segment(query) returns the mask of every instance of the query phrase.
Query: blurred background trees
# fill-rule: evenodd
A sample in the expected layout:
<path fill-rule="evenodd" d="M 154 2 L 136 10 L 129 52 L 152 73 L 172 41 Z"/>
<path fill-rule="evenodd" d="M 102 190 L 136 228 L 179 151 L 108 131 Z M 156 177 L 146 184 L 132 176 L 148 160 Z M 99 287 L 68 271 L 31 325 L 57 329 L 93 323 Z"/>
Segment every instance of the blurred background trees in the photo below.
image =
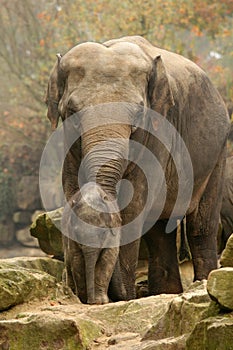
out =
<path fill-rule="evenodd" d="M 0 93 L 0 116 L 1 120 L 0 137 L 0 191 L 5 194 L 0 201 L 0 220 L 5 212 L 10 212 L 14 210 L 14 186 L 23 175 L 34 176 L 38 174 L 40 155 L 50 131 L 49 124 L 46 119 L 46 108 L 44 104 L 44 98 L 49 72 L 56 59 L 55 54 L 59 52 L 64 53 L 76 44 L 86 41 L 102 41 L 126 35 L 142 35 L 155 45 L 177 52 L 191 59 L 203 68 L 217 87 L 232 113 L 233 93 L 233 0 L 197 0 L 193 2 L 189 0 L 144 0 L 123 0 L 119 3 L 115 0 L 10 0 L 0 0 L 1 5 L 0 20 L 0 74 L 1 78 Z"/>

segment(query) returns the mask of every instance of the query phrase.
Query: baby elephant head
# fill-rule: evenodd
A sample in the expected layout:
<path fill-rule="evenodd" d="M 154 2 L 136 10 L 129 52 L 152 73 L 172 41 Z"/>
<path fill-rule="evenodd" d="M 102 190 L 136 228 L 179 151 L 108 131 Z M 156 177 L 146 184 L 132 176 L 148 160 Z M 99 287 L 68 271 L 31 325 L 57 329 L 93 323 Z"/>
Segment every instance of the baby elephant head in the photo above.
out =
<path fill-rule="evenodd" d="M 121 220 L 118 207 L 114 198 L 110 194 L 105 192 L 97 183 L 86 183 L 71 199 L 65 209 L 64 215 L 66 216 L 66 211 L 69 211 L 68 220 L 66 226 L 68 230 L 67 234 L 70 238 L 83 245 L 96 248 L 106 248 L 119 246 Z"/>

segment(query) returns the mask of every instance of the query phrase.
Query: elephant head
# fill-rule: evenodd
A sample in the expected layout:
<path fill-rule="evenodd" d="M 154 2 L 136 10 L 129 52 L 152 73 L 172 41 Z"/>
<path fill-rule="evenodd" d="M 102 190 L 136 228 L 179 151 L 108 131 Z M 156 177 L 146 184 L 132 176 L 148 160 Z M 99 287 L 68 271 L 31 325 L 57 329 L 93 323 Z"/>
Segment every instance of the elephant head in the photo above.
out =
<path fill-rule="evenodd" d="M 161 56 L 151 57 L 143 45 L 121 41 L 114 40 L 104 44 L 92 43 L 85 43 L 75 46 L 63 56 L 58 55 L 58 60 L 52 70 L 49 82 L 46 100 L 48 105 L 48 116 L 53 127 L 57 127 L 59 115 L 63 120 L 76 113 L 82 132 L 81 142 L 82 158 L 86 157 L 86 182 L 95 180 L 110 192 L 115 193 L 114 187 L 122 176 L 125 169 L 121 160 L 127 156 L 127 141 L 137 129 L 131 126 L 140 122 L 135 122 L 135 118 L 141 118 L 142 123 L 147 123 L 142 107 L 148 107 L 165 116 L 174 103 L 169 81 Z M 117 141 L 107 145 L 103 143 L 110 139 Z M 103 165 L 100 170 L 94 163 L 100 164 L 100 157 Z M 94 147 L 103 142 L 101 147 Z"/>

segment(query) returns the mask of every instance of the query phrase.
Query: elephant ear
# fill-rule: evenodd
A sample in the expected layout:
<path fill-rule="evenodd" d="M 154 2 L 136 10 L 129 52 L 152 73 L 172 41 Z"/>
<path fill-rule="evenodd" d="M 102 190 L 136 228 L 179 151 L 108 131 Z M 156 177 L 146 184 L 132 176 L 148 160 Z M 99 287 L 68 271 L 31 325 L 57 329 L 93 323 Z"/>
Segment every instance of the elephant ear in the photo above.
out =
<path fill-rule="evenodd" d="M 166 117 L 169 109 L 175 104 L 167 73 L 164 65 L 160 55 L 155 58 L 153 62 L 153 66 L 149 80 L 148 87 L 148 95 L 150 103 L 151 108 L 162 115 Z"/>
<path fill-rule="evenodd" d="M 49 80 L 46 94 L 45 101 L 48 107 L 47 117 L 50 120 L 52 129 L 55 130 L 57 127 L 60 115 L 58 109 L 58 105 L 62 95 L 63 95 L 63 88 L 64 84 L 65 83 L 61 82 L 61 77 L 60 70 L 59 66 L 61 58 L 61 54 L 57 54 L 57 60 L 51 71 Z"/>

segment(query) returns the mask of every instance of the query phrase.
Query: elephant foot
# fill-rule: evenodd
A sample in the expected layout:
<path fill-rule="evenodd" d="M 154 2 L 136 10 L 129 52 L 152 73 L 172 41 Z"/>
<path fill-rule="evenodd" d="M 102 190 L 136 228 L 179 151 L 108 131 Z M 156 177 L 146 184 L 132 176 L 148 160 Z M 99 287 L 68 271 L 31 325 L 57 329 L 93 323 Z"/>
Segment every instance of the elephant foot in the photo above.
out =
<path fill-rule="evenodd" d="M 87 304 L 94 305 L 94 304 L 97 305 L 101 305 L 109 303 L 109 299 L 107 295 L 99 295 L 101 296 L 97 296 L 93 299 L 90 299 L 90 297 L 87 301 Z"/>

